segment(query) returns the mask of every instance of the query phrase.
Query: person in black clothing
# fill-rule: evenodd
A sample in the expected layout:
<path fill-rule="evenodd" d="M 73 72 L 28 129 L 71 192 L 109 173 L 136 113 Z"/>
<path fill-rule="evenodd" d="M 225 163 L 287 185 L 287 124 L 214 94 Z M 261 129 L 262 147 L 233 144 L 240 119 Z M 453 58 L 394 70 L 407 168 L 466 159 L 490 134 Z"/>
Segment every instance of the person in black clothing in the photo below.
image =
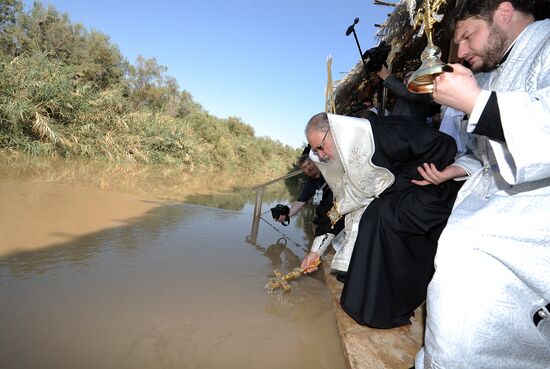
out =
<path fill-rule="evenodd" d="M 311 272 L 316 270 L 316 267 L 307 268 L 309 266 L 314 264 L 313 261 L 319 260 L 321 255 L 326 249 L 332 240 L 343 228 L 343 219 L 335 224 L 333 227 L 327 215 L 333 204 L 333 197 L 332 192 L 328 186 L 319 170 L 311 160 L 306 152 L 299 158 L 298 163 L 301 168 L 308 178 L 297 200 L 292 203 L 288 217 L 290 218 L 297 214 L 305 205 L 309 200 L 313 198 L 313 203 L 316 207 L 315 212 L 316 216 L 313 222 L 316 225 L 315 230 L 315 237 L 310 252 L 303 261 L 301 267 Z M 283 214 L 277 221 L 282 223 L 287 219 Z"/>
<path fill-rule="evenodd" d="M 300 168 L 308 178 L 308 179 L 304 185 L 303 189 L 297 200 L 291 205 L 288 217 L 291 218 L 298 213 L 315 194 L 317 190 L 324 191 L 327 186 L 319 170 L 309 158 L 306 153 L 299 158 L 298 163 Z M 287 218 L 282 214 L 278 220 L 282 224 Z M 323 195 L 328 195 L 329 191 Z"/>
<path fill-rule="evenodd" d="M 431 101 L 432 101 L 430 94 L 416 94 L 409 91 L 406 89 L 407 80 L 412 72 L 406 73 L 404 81 L 401 81 L 389 73 L 388 69 L 383 66 L 377 73 L 379 77 L 383 80 L 383 86 L 392 92 L 396 98 L 393 108 L 390 110 L 389 115 L 393 116 L 398 115 L 407 116 L 425 125 L 430 114 Z"/>

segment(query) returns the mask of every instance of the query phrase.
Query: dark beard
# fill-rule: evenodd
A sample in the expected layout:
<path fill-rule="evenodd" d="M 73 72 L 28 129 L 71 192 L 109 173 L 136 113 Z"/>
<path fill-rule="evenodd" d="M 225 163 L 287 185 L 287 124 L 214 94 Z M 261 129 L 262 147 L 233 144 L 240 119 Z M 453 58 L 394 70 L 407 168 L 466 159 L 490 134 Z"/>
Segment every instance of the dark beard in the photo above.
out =
<path fill-rule="evenodd" d="M 473 72 L 489 72 L 493 70 L 498 66 L 501 59 L 504 54 L 506 47 L 507 39 L 505 33 L 495 25 L 492 23 L 490 34 L 489 33 L 488 45 L 483 55 L 479 55 L 483 62 L 480 68 L 479 68 Z"/>

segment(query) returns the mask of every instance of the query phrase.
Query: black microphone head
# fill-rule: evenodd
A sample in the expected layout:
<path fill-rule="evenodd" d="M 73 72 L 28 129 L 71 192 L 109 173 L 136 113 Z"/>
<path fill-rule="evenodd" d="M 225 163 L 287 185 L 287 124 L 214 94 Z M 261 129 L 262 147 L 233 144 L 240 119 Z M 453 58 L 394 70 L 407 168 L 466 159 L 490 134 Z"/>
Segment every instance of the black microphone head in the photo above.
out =
<path fill-rule="evenodd" d="M 348 28 L 346 32 L 346 36 L 348 36 L 353 32 L 354 28 L 355 25 L 359 22 L 359 18 L 355 18 L 353 24 L 350 26 Z"/>

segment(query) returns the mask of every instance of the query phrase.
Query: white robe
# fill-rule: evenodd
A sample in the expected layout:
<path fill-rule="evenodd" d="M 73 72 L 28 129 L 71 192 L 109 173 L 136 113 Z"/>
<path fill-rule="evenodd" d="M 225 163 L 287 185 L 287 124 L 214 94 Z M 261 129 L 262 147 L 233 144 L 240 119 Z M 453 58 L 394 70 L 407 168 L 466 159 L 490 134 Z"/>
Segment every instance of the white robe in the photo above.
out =
<path fill-rule="evenodd" d="M 466 169 L 470 176 L 459 193 L 447 225 L 440 238 L 436 258 L 436 271 L 428 289 L 425 346 L 417 355 L 415 368 L 489 368 L 510 369 L 515 368 L 550 369 L 550 334 L 548 317 L 537 328 L 533 322 L 533 315 L 550 301 L 550 19 L 532 24 L 519 36 L 506 61 L 495 71 L 476 76 L 483 90 L 496 92 L 506 143 L 500 143 L 478 135 L 473 142 L 474 155 L 464 156 L 455 163 Z M 475 106 L 471 120 L 483 107 L 483 101 Z"/>
<path fill-rule="evenodd" d="M 375 150 L 373 135 L 369 120 L 337 115 L 327 114 L 332 135 L 337 152 L 332 160 L 328 163 L 323 163 L 314 152 L 310 150 L 310 157 L 320 170 L 325 180 L 333 192 L 334 201 L 340 214 L 345 217 L 344 239 L 334 245 L 336 252 L 331 265 L 332 269 L 340 271 L 347 271 L 357 236 L 361 216 L 369 203 L 393 183 L 395 177 L 388 169 L 380 167 L 374 165 L 371 160 Z"/>

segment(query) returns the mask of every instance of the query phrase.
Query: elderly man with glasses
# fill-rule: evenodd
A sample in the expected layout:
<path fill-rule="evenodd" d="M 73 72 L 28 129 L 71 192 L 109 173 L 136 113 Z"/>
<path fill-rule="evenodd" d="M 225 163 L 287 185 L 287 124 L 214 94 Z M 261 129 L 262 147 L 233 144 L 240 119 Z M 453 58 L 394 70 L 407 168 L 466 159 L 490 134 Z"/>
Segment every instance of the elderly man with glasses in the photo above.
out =
<path fill-rule="evenodd" d="M 439 168 L 444 168 L 453 161 L 457 146 L 451 137 L 405 117 L 399 116 L 374 118 L 370 120 L 320 113 L 311 118 L 306 128 L 307 139 L 312 148 L 310 156 L 319 168 L 333 192 L 334 206 L 329 215 L 334 222 L 345 215 L 346 247 L 352 251 L 346 280 L 341 298 L 341 304 L 344 310 L 359 323 L 378 328 L 391 328 L 410 323 L 410 318 L 414 311 L 425 299 L 427 286 L 434 271 L 433 263 L 439 235 L 444 227 L 461 182 L 450 181 L 438 186 L 417 186 L 411 181 L 423 179 L 416 169 L 426 162 L 432 163 Z"/>

